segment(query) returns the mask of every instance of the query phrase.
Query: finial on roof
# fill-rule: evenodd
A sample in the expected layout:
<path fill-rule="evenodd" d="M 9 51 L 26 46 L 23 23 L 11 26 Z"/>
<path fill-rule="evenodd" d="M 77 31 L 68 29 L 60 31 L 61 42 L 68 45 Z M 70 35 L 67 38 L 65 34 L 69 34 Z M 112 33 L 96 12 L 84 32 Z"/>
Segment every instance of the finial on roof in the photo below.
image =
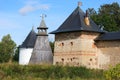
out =
<path fill-rule="evenodd" d="M 42 19 L 43 21 L 46 16 L 47 18 L 47 15 L 45 14 L 43 14 L 40 16 Z"/>
<path fill-rule="evenodd" d="M 78 2 L 78 7 L 82 6 L 82 2 Z"/>
<path fill-rule="evenodd" d="M 34 24 L 32 27 L 32 30 L 34 30 Z"/>

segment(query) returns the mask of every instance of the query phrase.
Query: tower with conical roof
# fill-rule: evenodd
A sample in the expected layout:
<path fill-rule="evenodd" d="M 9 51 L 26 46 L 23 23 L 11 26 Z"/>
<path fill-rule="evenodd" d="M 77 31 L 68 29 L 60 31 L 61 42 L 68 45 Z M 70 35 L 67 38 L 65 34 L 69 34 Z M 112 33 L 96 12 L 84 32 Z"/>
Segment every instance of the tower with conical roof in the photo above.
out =
<path fill-rule="evenodd" d="M 47 29 L 44 19 L 44 17 L 46 16 L 42 15 L 42 19 L 39 27 L 37 28 L 38 30 L 37 38 L 35 44 L 32 54 L 31 58 L 29 63 L 32 64 L 52 64 L 53 60 L 53 56 L 50 45 L 49 44 L 48 36 L 47 31 L 48 27 Z"/>
<path fill-rule="evenodd" d="M 22 44 L 22 45 L 19 46 L 19 64 L 23 65 L 27 65 L 29 63 L 32 52 L 34 47 L 37 36 L 36 38 L 36 34 L 33 28 L 32 29 Z"/>
<path fill-rule="evenodd" d="M 63 23 L 58 29 L 52 32 L 51 33 L 51 34 L 55 34 L 55 43 L 53 64 L 64 65 L 82 66 L 85 66 L 91 68 L 98 68 L 99 66 L 98 61 L 97 50 L 94 39 L 99 36 L 99 35 L 104 32 L 94 23 L 94 21 L 88 17 L 88 12 L 85 13 L 81 10 L 80 5 L 81 4 L 79 1 L 79 4 L 75 10 L 72 13 Z"/>

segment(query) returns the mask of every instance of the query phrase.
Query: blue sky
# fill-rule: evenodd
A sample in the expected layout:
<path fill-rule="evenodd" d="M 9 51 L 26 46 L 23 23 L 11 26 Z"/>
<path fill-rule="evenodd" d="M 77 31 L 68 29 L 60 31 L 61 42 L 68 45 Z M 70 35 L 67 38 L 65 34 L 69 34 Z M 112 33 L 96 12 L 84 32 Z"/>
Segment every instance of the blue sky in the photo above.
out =
<path fill-rule="evenodd" d="M 37 29 L 35 29 L 39 26 L 41 19 L 40 15 L 42 14 L 46 14 L 48 16 L 45 19 L 45 21 L 48 28 L 49 26 L 48 32 L 50 32 L 58 28 L 65 20 L 73 11 L 77 6 L 77 4 L 79 0 L 0 0 L 0 40 L 5 35 L 10 34 L 12 38 L 17 44 L 18 45 L 22 44 L 22 43 L 28 34 L 31 30 L 33 25 L 34 25 L 34 29 L 37 33 Z M 120 5 L 120 0 L 80 0 L 82 3 L 81 9 L 84 11 L 89 8 L 93 8 L 97 10 L 100 6 L 100 5 L 113 3 L 114 2 L 118 2 Z M 53 40 L 54 36 L 53 35 L 49 35 L 49 40 Z"/>

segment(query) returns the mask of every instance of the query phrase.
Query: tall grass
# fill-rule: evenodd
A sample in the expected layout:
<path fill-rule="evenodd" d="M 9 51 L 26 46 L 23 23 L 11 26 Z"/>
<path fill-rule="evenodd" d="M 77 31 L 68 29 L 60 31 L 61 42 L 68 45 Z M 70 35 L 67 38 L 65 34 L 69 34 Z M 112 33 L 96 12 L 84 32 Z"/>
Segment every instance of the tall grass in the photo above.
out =
<path fill-rule="evenodd" d="M 65 67 L 61 66 L 45 65 L 33 65 L 23 66 L 16 64 L 0 64 L 0 80 L 2 79 L 5 80 L 104 80 L 103 71 L 103 70 L 88 69 L 84 67 L 75 67 L 63 66 Z"/>

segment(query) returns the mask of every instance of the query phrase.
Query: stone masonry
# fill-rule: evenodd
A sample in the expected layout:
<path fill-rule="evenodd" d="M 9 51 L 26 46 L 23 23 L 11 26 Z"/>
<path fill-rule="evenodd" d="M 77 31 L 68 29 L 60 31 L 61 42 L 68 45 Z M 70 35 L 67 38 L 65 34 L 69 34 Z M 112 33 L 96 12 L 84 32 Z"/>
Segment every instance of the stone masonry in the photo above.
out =
<path fill-rule="evenodd" d="M 98 65 L 98 63 L 97 48 L 95 44 L 94 45 L 94 40 L 99 34 L 100 33 L 84 32 L 74 32 L 70 33 L 65 33 L 57 34 L 55 38 L 56 39 L 55 43 L 54 58 L 54 64 L 64 65 L 68 65 L 81 66 L 81 65 L 83 66 L 87 66 L 89 68 L 96 68 L 100 67 Z"/>

